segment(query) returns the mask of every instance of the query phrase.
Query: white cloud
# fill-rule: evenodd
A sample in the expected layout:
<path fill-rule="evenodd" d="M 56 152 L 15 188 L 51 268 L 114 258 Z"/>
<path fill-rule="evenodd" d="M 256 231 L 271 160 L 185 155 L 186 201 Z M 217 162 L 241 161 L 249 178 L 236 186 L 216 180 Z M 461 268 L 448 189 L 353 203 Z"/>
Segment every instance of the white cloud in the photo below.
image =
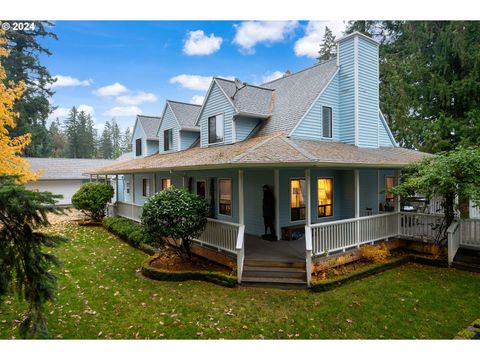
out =
<path fill-rule="evenodd" d="M 190 103 L 191 103 L 199 105 L 202 105 L 205 97 L 200 95 L 195 95 L 191 98 Z"/>
<path fill-rule="evenodd" d="M 69 76 L 60 75 L 56 75 L 53 77 L 55 81 L 52 85 L 52 87 L 68 87 L 83 86 L 87 86 L 92 85 L 93 81 L 92 79 L 82 80 Z"/>
<path fill-rule="evenodd" d="M 268 74 L 266 74 L 263 76 L 262 77 L 262 82 L 265 83 L 275 80 L 282 77 L 285 74 L 282 72 L 277 70 L 272 73 Z"/>
<path fill-rule="evenodd" d="M 182 74 L 171 78 L 169 81 L 172 84 L 179 84 L 183 87 L 188 89 L 200 91 L 206 91 L 209 87 L 212 80 L 212 76 L 206 76 L 194 75 Z"/>
<path fill-rule="evenodd" d="M 123 107 L 114 107 L 103 113 L 104 116 L 114 117 L 118 117 L 135 116 L 142 113 L 141 109 L 136 106 L 127 106 Z"/>
<path fill-rule="evenodd" d="M 78 112 L 80 112 L 82 111 L 91 116 L 94 117 L 95 113 L 95 111 L 93 107 L 88 105 L 82 104 L 77 107 Z"/>
<path fill-rule="evenodd" d="M 59 107 L 53 111 L 50 115 L 49 118 L 54 120 L 57 118 L 63 118 L 67 117 L 71 109 L 69 108 Z"/>
<path fill-rule="evenodd" d="M 188 34 L 188 37 L 184 44 L 183 52 L 188 55 L 209 55 L 219 50 L 223 40 L 222 37 L 216 37 L 213 33 L 208 36 L 206 36 L 203 30 L 198 30 L 194 31 L 190 31 Z"/>
<path fill-rule="evenodd" d="M 312 58 L 318 57 L 318 52 L 320 48 L 320 44 L 322 43 L 325 29 L 326 25 L 330 28 L 338 40 L 342 33 L 345 28 L 345 24 L 341 21 L 309 21 L 306 27 L 305 33 L 303 37 L 299 39 L 295 42 L 294 49 L 296 56 L 306 56 Z"/>
<path fill-rule="evenodd" d="M 117 82 L 116 83 L 102 87 L 93 92 L 95 93 L 93 94 L 103 97 L 117 96 L 124 93 L 128 92 L 128 89 L 123 85 Z"/>
<path fill-rule="evenodd" d="M 119 96 L 116 99 L 117 102 L 123 105 L 138 105 L 147 102 L 152 103 L 157 101 L 157 97 L 152 93 L 149 93 L 141 91 L 135 94 L 130 94 Z"/>
<path fill-rule="evenodd" d="M 213 78 L 212 76 L 205 76 L 185 74 L 181 74 L 171 78 L 169 81 L 172 84 L 179 84 L 183 87 L 192 90 L 201 91 L 207 91 Z M 235 78 L 232 76 L 219 76 L 219 77 L 230 80 L 232 80 Z"/>
<path fill-rule="evenodd" d="M 268 44 L 283 41 L 287 35 L 293 32 L 298 25 L 298 21 L 246 21 L 239 24 L 235 25 L 236 30 L 236 34 L 233 42 L 241 47 L 242 50 L 247 53 L 253 53 L 256 44 L 264 42 Z"/>

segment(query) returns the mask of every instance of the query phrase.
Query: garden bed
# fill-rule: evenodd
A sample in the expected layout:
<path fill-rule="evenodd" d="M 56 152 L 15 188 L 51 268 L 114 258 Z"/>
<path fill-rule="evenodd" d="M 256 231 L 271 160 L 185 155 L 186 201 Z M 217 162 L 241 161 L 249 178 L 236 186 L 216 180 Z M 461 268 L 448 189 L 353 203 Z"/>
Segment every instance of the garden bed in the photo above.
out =
<path fill-rule="evenodd" d="M 211 262 L 205 259 L 193 255 L 190 261 L 182 258 L 171 249 L 166 248 L 159 253 L 148 258 L 143 264 L 141 271 L 143 275 L 154 280 L 173 281 L 201 280 L 228 287 L 233 287 L 237 285 L 237 280 L 236 276 L 232 275 L 232 270 L 226 267 Z"/>

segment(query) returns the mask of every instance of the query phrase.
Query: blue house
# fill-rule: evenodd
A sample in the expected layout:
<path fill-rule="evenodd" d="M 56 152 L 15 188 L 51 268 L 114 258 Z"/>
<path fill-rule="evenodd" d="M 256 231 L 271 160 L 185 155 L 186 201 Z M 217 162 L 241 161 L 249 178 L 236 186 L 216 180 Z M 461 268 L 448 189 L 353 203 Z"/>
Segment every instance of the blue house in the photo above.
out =
<path fill-rule="evenodd" d="M 258 86 L 220 78 L 213 78 L 202 106 L 167 100 L 160 118 L 137 116 L 133 141 L 134 159 L 91 171 L 93 175 L 122 177 L 124 195 L 114 206 L 115 214 L 139 221 L 143 203 L 153 194 L 172 185 L 183 187 L 207 199 L 212 210 L 205 231 L 196 241 L 204 256 L 210 252 L 222 255 L 236 263 L 239 281 L 263 282 L 274 266 L 280 267 L 283 274 L 291 270 L 292 276 L 268 281 L 307 285 L 314 265 L 325 256 L 398 235 L 401 227 L 399 202 L 388 190 L 398 182 L 400 170 L 407 165 L 422 158 L 427 154 L 402 148 L 397 144 L 379 107 L 379 44 L 363 34 L 355 33 L 338 40 L 336 58 Z"/>

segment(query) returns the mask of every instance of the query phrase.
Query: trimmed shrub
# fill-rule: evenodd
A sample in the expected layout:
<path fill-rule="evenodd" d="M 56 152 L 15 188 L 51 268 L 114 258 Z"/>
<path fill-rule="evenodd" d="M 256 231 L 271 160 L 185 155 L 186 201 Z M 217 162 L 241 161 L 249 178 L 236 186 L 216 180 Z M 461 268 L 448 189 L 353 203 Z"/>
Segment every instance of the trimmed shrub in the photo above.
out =
<path fill-rule="evenodd" d="M 177 246 L 176 249 L 180 249 L 190 257 L 190 240 L 199 236 L 205 228 L 207 221 L 208 209 L 208 205 L 205 199 L 189 192 L 185 189 L 181 188 L 176 188 L 172 186 L 155 194 L 144 204 L 141 219 L 146 232 L 149 236 L 152 243 L 156 245 L 164 239 L 169 237 L 175 241 Z"/>
<path fill-rule="evenodd" d="M 114 188 L 110 185 L 97 182 L 84 183 L 79 190 L 72 196 L 72 203 L 75 208 L 84 212 L 94 221 L 101 221 L 105 214 L 108 201 L 114 196 Z"/>
<path fill-rule="evenodd" d="M 134 247 L 139 249 L 151 255 L 155 253 L 155 249 L 150 246 L 146 244 L 148 238 L 145 233 L 141 225 L 131 220 L 125 218 L 119 217 L 104 217 L 102 224 L 106 229 Z"/>

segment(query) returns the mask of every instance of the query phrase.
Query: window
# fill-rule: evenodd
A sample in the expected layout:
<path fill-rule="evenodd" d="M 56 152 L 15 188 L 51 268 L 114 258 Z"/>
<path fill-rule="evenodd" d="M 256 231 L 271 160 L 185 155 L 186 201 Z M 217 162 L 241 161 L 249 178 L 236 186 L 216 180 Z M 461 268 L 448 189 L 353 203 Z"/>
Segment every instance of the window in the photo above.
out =
<path fill-rule="evenodd" d="M 323 106 L 322 109 L 322 136 L 328 138 L 332 138 L 332 108 L 330 107 Z"/>
<path fill-rule="evenodd" d="M 142 180 L 142 196 L 147 197 L 151 196 L 150 195 L 150 179 L 145 178 L 143 179 Z"/>
<path fill-rule="evenodd" d="M 232 215 L 232 207 L 231 209 L 232 201 L 232 179 L 219 179 L 219 214 L 230 216 Z"/>
<path fill-rule="evenodd" d="M 126 181 L 125 189 L 127 194 L 130 194 L 130 181 Z"/>
<path fill-rule="evenodd" d="M 201 197 L 206 198 L 206 182 L 202 180 L 196 182 L 196 194 Z"/>
<path fill-rule="evenodd" d="M 163 178 L 161 181 L 161 189 L 163 190 L 167 189 L 171 187 L 171 179 L 169 178 Z"/>
<path fill-rule="evenodd" d="M 317 184 L 318 208 L 317 213 L 318 217 L 328 217 L 333 215 L 333 178 L 317 178 Z"/>
<path fill-rule="evenodd" d="M 223 114 L 219 114 L 221 115 L 212 116 L 208 118 L 208 143 L 211 144 L 221 142 L 223 142 L 224 138 L 224 123 Z"/>
<path fill-rule="evenodd" d="M 136 139 L 135 147 L 136 151 L 136 156 L 141 156 L 142 154 L 142 139 L 140 138 L 138 139 Z"/>
<path fill-rule="evenodd" d="M 305 207 L 305 179 L 291 179 L 290 182 L 291 206 L 291 221 L 304 220 L 306 216 Z"/>
<path fill-rule="evenodd" d="M 393 193 L 390 192 L 390 191 L 394 186 L 394 176 L 386 176 L 385 179 L 385 190 L 386 188 L 385 194 L 386 192 L 385 199 L 388 201 L 392 201 L 394 197 Z"/>
<path fill-rule="evenodd" d="M 172 150 L 173 146 L 172 133 L 172 129 L 167 129 L 169 130 L 164 130 L 164 151 L 167 151 Z"/>

